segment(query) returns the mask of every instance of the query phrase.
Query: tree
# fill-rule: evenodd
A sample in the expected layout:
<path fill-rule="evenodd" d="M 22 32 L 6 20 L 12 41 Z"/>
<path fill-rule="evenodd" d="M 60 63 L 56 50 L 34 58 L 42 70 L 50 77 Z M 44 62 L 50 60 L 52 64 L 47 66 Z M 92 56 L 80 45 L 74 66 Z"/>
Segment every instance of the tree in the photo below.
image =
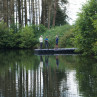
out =
<path fill-rule="evenodd" d="M 19 22 L 20 26 L 22 24 L 21 19 L 21 2 L 22 1 L 18 0 L 18 12 Z"/>
<path fill-rule="evenodd" d="M 1 20 L 3 16 L 2 17 L 3 13 L 3 5 L 2 7 L 3 3 L 2 0 L 0 0 L 0 22 Z"/>
<path fill-rule="evenodd" d="M 10 3 L 10 15 L 11 13 L 10 18 L 10 23 L 13 24 L 14 24 L 14 0 L 11 0 Z"/>
<path fill-rule="evenodd" d="M 24 4 L 25 10 L 25 27 L 27 24 L 27 2 L 28 1 L 24 0 Z"/>
<path fill-rule="evenodd" d="M 32 16 L 33 20 L 32 18 L 32 24 L 35 24 L 35 12 L 34 5 L 35 7 L 34 2 L 34 0 L 32 0 L 32 4 L 33 8 L 32 7 L 33 18 Z"/>
<path fill-rule="evenodd" d="M 8 13 L 7 8 L 8 10 L 8 5 L 6 4 L 8 4 L 7 0 L 3 0 L 3 14 L 4 22 L 8 24 Z"/>
<path fill-rule="evenodd" d="M 68 0 L 60 0 L 62 1 L 58 0 L 54 0 L 54 6 L 53 4 L 54 9 L 53 7 L 54 11 L 52 12 L 54 12 L 53 19 L 53 25 L 52 23 L 53 27 L 54 27 L 56 23 L 56 19 L 57 9 L 60 8 L 62 7 L 63 9 L 62 5 L 69 3 L 66 1 Z M 60 3 L 59 4 L 59 2 L 60 2 Z M 65 8 L 66 8 L 66 7 L 65 6 Z M 66 13 L 66 12 L 65 11 L 65 13 Z M 65 19 L 66 19 L 66 18 L 65 17 Z M 60 7 L 60 6 L 61 6 L 61 7 Z"/>
<path fill-rule="evenodd" d="M 55 26 L 56 22 L 56 18 L 57 10 L 59 7 L 63 9 L 65 9 L 61 6 L 64 5 L 67 3 L 67 0 L 52 0 L 54 1 L 50 0 L 2 0 L 4 1 L 0 0 L 0 9 L 1 7 L 0 14 L 0 21 L 2 18 L 3 17 L 4 22 L 7 23 L 7 24 L 10 28 L 10 25 L 15 23 L 15 25 L 16 23 L 18 28 L 20 24 L 22 27 L 28 25 L 33 24 L 37 25 L 42 24 L 47 27 L 50 28 L 50 26 L 53 26 L 51 25 Z"/>
<path fill-rule="evenodd" d="M 49 26 L 53 26 L 54 27 L 56 23 L 56 19 L 57 9 L 60 8 L 61 10 L 61 8 L 65 10 L 66 10 L 66 7 L 62 7 L 64 6 L 62 5 L 66 6 L 64 5 L 67 4 L 67 0 L 60 0 L 62 1 L 58 0 L 52 0 L 54 1 L 50 0 L 42 0 L 42 10 L 41 23 L 42 24 L 49 28 L 51 27 Z M 64 11 L 65 13 L 67 12 L 65 11 Z M 65 19 L 66 19 L 66 18 L 65 17 Z"/>
<path fill-rule="evenodd" d="M 45 0 L 42 0 L 42 11 L 41 20 L 41 24 L 45 25 Z"/>
<path fill-rule="evenodd" d="M 53 22 L 53 28 L 55 26 L 55 22 L 56 16 L 57 6 L 58 0 L 55 0 L 54 5 L 54 11 Z"/>
<path fill-rule="evenodd" d="M 67 23 L 66 18 L 67 18 L 66 11 L 67 10 L 63 10 L 59 7 L 57 10 L 56 16 L 56 20 L 55 18 L 56 22 L 55 25 L 58 26 L 63 25 Z"/>
<path fill-rule="evenodd" d="M 81 11 L 78 15 L 79 16 L 75 24 L 75 33 L 76 31 L 75 36 L 75 43 L 76 45 L 79 49 L 80 50 L 84 52 L 84 54 L 88 54 L 90 55 L 94 53 L 93 49 L 94 45 L 97 41 L 97 1 L 95 0 L 91 0 L 87 2 L 83 7 Z"/>

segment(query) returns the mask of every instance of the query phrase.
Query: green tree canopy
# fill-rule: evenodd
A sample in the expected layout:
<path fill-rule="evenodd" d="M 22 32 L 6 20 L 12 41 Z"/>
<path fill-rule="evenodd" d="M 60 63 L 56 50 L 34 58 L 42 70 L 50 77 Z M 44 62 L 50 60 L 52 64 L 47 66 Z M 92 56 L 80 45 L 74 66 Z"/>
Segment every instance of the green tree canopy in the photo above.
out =
<path fill-rule="evenodd" d="M 56 22 L 55 25 L 58 26 L 63 25 L 67 23 L 66 18 L 67 18 L 66 11 L 67 10 L 63 10 L 59 7 L 57 10 L 56 18 Z"/>
<path fill-rule="evenodd" d="M 94 49 L 94 44 L 96 43 L 97 39 L 97 0 L 90 0 L 83 6 L 81 12 L 77 15 L 79 16 L 75 24 L 75 43 L 76 45 L 79 49 L 80 50 L 84 52 L 84 54 L 90 54 L 94 53 L 93 47 Z"/>

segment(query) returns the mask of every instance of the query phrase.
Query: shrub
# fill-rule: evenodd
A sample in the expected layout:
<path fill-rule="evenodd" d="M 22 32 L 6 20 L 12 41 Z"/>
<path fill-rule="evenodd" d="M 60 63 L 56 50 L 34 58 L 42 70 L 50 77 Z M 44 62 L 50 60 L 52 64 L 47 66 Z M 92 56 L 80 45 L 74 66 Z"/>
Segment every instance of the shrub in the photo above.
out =
<path fill-rule="evenodd" d="M 45 32 L 46 32 L 47 28 L 43 25 L 41 24 L 39 25 L 32 25 L 33 31 L 36 37 L 39 36 Z"/>
<path fill-rule="evenodd" d="M 7 26 L 5 22 L 4 24 L 3 20 L 1 23 L 0 21 L 0 48 L 4 48 L 6 45 L 6 37 L 9 35 L 7 35 L 9 31 L 8 27 Z"/>
<path fill-rule="evenodd" d="M 31 26 L 30 27 L 26 26 L 25 28 L 21 29 L 19 33 L 20 35 L 20 39 L 18 40 L 19 44 L 19 47 L 22 48 L 29 48 L 33 47 L 36 43 L 35 35 L 34 34 L 33 30 Z"/>
<path fill-rule="evenodd" d="M 58 35 L 59 39 L 59 43 L 61 41 L 61 37 L 63 37 L 63 35 L 72 27 L 69 25 L 65 25 L 61 26 L 58 26 L 54 28 L 52 28 L 48 30 L 47 29 L 47 33 L 46 31 L 43 35 L 44 40 L 46 36 L 48 36 L 49 42 L 49 48 L 54 48 L 55 46 L 55 41 L 56 37 L 54 36 Z M 68 33 L 69 33 L 69 32 L 68 31 Z"/>
<path fill-rule="evenodd" d="M 74 35 L 72 31 L 70 31 L 66 33 L 62 36 L 64 37 L 61 37 L 59 44 L 60 47 L 74 47 L 74 45 L 73 41 Z"/>

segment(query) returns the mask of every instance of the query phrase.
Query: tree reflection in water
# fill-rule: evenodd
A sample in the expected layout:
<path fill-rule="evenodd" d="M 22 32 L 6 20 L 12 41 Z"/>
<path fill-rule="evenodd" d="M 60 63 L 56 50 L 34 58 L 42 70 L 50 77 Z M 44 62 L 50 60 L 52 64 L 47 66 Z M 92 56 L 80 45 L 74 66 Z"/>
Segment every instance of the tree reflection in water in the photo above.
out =
<path fill-rule="evenodd" d="M 77 78 L 79 81 L 79 86 L 80 92 L 84 94 L 84 97 L 97 97 L 97 60 L 93 58 L 89 57 L 80 57 L 80 59 L 78 63 L 80 63 L 77 67 Z"/>
<path fill-rule="evenodd" d="M 59 56 L 38 56 L 32 55 L 32 52 L 30 51 L 9 51 L 5 52 L 0 52 L 0 97 L 68 97 L 71 95 L 68 95 L 68 91 L 67 76 L 68 76 L 66 71 L 65 68 L 66 66 L 70 64 L 70 58 L 67 58 L 67 60 L 65 56 L 65 60 L 62 61 L 62 58 Z M 80 97 L 78 96 L 70 96 L 73 97 Z M 72 60 L 73 62 L 75 61 L 73 60 Z"/>
<path fill-rule="evenodd" d="M 43 71 L 43 97 L 60 97 L 61 91 L 60 90 L 60 86 L 62 79 L 65 79 L 66 81 L 66 76 L 65 71 L 63 71 L 59 69 L 56 68 L 56 65 L 58 68 L 59 64 L 59 61 L 58 56 L 53 56 L 55 57 L 49 60 L 50 56 L 45 56 L 45 66 L 49 68 L 44 68 Z"/>

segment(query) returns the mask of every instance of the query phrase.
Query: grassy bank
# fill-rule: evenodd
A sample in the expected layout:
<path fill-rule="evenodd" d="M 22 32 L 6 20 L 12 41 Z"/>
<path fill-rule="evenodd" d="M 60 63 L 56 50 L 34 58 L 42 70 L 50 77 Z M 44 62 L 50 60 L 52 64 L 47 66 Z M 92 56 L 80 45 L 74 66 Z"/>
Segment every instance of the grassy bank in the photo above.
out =
<path fill-rule="evenodd" d="M 26 48 L 24 49 L 35 48 L 39 48 L 39 39 L 40 35 L 43 35 L 43 39 L 47 38 L 45 37 L 48 36 L 49 42 L 49 48 L 55 48 L 55 40 L 57 34 L 59 38 L 59 46 L 60 48 L 67 47 L 73 47 L 72 42 L 73 34 L 71 28 L 72 30 L 72 26 L 68 25 L 59 26 L 53 27 L 55 28 L 47 29 L 45 26 L 41 25 L 34 25 L 28 26 L 17 28 L 16 28 L 15 24 L 14 26 L 9 28 L 4 22 L 1 22 L 0 25 L 0 48 L 5 49 L 5 48 L 9 49 L 8 48 L 10 49 L 12 48 L 14 49 L 18 48 L 22 49 Z M 45 48 L 44 46 L 44 42 L 43 44 L 43 48 Z"/>
<path fill-rule="evenodd" d="M 72 43 L 69 43 L 72 41 L 69 41 L 69 39 L 70 39 L 72 35 L 72 30 L 71 32 L 72 26 L 68 25 L 64 25 L 62 26 L 57 26 L 54 28 L 52 28 L 48 30 L 43 34 L 41 35 L 43 35 L 43 39 L 45 39 L 46 36 L 48 36 L 49 42 L 49 48 L 54 48 L 55 46 L 55 40 L 57 34 L 59 38 L 59 47 L 61 48 L 66 47 L 70 47 L 71 46 L 72 48 Z M 68 39 L 68 42 L 66 42 L 67 40 Z M 44 48 L 44 43 L 43 46 Z"/>

